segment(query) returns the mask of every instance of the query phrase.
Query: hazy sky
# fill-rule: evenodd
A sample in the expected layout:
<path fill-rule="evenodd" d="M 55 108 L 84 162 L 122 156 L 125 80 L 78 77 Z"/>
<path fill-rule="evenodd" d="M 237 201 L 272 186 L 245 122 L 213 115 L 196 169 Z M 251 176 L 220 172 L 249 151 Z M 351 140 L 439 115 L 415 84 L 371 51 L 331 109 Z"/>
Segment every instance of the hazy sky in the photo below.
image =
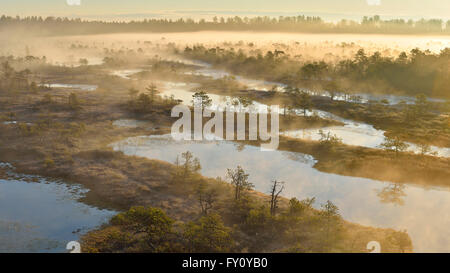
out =
<path fill-rule="evenodd" d="M 331 16 L 342 15 L 341 17 L 350 17 L 379 14 L 388 16 L 409 17 L 417 18 L 422 17 L 435 17 L 450 19 L 450 0 L 223 0 L 219 1 L 213 0 L 0 0 L 0 13 L 11 15 L 63 15 L 100 17 L 104 15 L 133 15 L 140 17 L 147 15 L 151 17 L 172 16 L 181 16 L 185 17 L 198 15 L 199 17 L 217 14 L 222 15 L 238 14 L 245 15 L 284 15 L 305 13 L 310 14 L 327 14 Z M 68 2 L 76 2 L 81 1 L 81 5 L 68 5 Z"/>

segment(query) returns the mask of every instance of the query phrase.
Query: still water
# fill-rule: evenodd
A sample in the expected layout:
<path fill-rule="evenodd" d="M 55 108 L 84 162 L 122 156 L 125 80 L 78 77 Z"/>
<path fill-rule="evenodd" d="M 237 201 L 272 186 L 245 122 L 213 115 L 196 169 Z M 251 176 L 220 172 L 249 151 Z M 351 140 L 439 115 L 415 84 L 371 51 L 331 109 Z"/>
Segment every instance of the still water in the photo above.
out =
<path fill-rule="evenodd" d="M 384 130 L 377 129 L 372 125 L 342 118 L 329 112 L 319 110 L 307 111 L 308 116 L 316 115 L 322 118 L 334 120 L 344 123 L 344 126 L 334 126 L 317 129 L 304 129 L 289 131 L 280 134 L 291 137 L 317 141 L 321 139 L 320 130 L 326 133 L 330 133 L 340 138 L 344 144 L 374 148 L 380 148 L 380 145 L 385 141 Z M 163 89 L 160 95 L 182 100 L 184 105 L 192 105 L 192 90 L 197 86 L 194 84 L 189 84 L 181 82 L 162 82 Z M 212 102 L 210 107 L 213 109 L 224 109 L 232 104 L 232 98 L 215 94 L 208 94 Z M 442 157 L 450 157 L 450 148 L 431 146 L 431 151 Z M 267 112 L 267 105 L 262 104 L 254 101 L 253 105 L 258 112 Z M 421 149 L 413 143 L 408 143 L 408 151 L 418 153 Z M 297 115 L 303 115 L 303 111 L 297 110 Z M 281 114 L 284 110 L 280 109 Z M 242 110 L 247 110 L 243 108 Z"/>
<path fill-rule="evenodd" d="M 90 230 L 95 228 L 108 221 L 115 213 L 114 211 L 98 209 L 76 201 L 87 192 L 79 185 L 68 185 L 64 183 L 51 181 L 38 177 L 33 177 L 34 182 L 30 182 L 29 176 L 25 179 L 19 177 L 11 179 L 0 179 L 0 252 L 24 252 L 29 253 L 40 252 L 67 252 L 66 248 L 67 242 L 79 240 L 80 236 Z"/>
<path fill-rule="evenodd" d="M 316 206 L 330 200 L 338 206 L 344 219 L 364 225 L 387 228 L 406 229 L 412 238 L 415 252 L 450 252 L 450 231 L 448 227 L 450 223 L 450 195 L 447 189 L 437 188 L 426 188 L 409 185 L 400 185 L 392 183 L 361 178 L 348 177 L 320 172 L 312 167 L 316 162 L 311 156 L 298 153 L 279 151 L 261 151 L 259 147 L 249 146 L 240 147 L 235 143 L 223 141 L 213 142 L 174 141 L 169 134 L 160 136 L 146 136 L 131 138 L 112 144 L 113 148 L 128 155 L 135 155 L 174 163 L 176 156 L 186 151 L 191 151 L 199 159 L 202 166 L 202 174 L 209 177 L 220 177 L 225 178 L 227 168 L 235 168 L 240 164 L 250 175 L 250 181 L 255 184 L 256 190 L 268 193 L 271 180 L 276 179 L 286 182 L 285 197 L 296 197 L 300 199 L 311 197 L 316 197 L 317 201 Z"/>
<path fill-rule="evenodd" d="M 119 78 L 127 79 L 131 79 L 131 76 L 138 73 L 143 71 L 143 69 L 127 69 L 123 70 L 115 70 L 111 72 L 111 75 L 121 77 Z"/>
<path fill-rule="evenodd" d="M 51 84 L 45 85 L 51 88 L 59 88 L 72 90 L 87 91 L 95 91 L 98 87 L 97 85 L 79 84 L 66 84 L 55 83 Z"/>

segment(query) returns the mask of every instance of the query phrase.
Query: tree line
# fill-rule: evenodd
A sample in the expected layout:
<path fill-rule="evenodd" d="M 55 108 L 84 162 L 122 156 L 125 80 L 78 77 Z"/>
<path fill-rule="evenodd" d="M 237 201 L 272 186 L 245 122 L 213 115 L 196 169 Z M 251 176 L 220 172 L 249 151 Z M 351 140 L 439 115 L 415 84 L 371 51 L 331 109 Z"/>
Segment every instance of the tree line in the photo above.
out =
<path fill-rule="evenodd" d="M 180 53 L 186 57 L 207 62 L 219 67 L 224 68 L 236 74 L 282 83 L 295 87 L 306 87 L 314 90 L 318 88 L 333 93 L 347 94 L 352 92 L 395 93 L 402 93 L 414 96 L 422 93 L 430 97 L 450 98 L 450 48 L 446 48 L 439 53 L 433 53 L 427 50 L 413 49 L 409 53 L 403 52 L 396 57 L 384 56 L 379 52 L 371 54 L 366 53 L 362 48 L 353 57 L 336 62 L 298 60 L 279 50 L 263 52 L 257 51 L 246 53 L 241 49 L 214 47 L 209 48 L 202 45 L 187 47 Z"/>
<path fill-rule="evenodd" d="M 198 20 L 180 18 L 175 20 L 169 19 L 146 19 L 138 21 L 92 21 L 79 18 L 55 17 L 48 17 L 44 18 L 40 16 L 14 17 L 3 15 L 0 19 L 0 30 L 17 27 L 39 34 L 63 35 L 74 34 L 117 33 L 124 32 L 159 32 L 204 31 L 218 30 L 227 31 L 272 31 L 318 33 L 363 33 L 408 34 L 450 34 L 450 20 L 446 22 L 441 19 L 406 20 L 402 19 L 383 20 L 380 16 L 364 17 L 360 22 L 343 19 L 336 23 L 327 22 L 317 16 L 281 16 L 277 18 L 268 16 L 260 17 L 215 17 L 211 20 L 202 19 Z"/>

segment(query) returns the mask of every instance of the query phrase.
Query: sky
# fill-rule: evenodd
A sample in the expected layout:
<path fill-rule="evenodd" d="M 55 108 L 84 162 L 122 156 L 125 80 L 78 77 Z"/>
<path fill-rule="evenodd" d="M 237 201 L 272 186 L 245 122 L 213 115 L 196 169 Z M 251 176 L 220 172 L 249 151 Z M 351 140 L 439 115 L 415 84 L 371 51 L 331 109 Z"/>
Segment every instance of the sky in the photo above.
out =
<path fill-rule="evenodd" d="M 215 15 L 222 16 L 238 15 L 249 16 L 267 15 L 271 16 L 304 14 L 309 15 L 319 15 L 328 20 L 335 20 L 343 18 L 358 19 L 365 15 L 380 15 L 386 18 L 435 18 L 450 19 L 450 0 L 275 0 L 224 0 L 220 1 L 214 0 L 0 0 L 0 14 L 27 16 L 29 15 L 81 17 L 95 19 L 135 19 L 147 17 L 164 17 L 175 18 L 180 17 L 203 18 L 210 18 Z"/>

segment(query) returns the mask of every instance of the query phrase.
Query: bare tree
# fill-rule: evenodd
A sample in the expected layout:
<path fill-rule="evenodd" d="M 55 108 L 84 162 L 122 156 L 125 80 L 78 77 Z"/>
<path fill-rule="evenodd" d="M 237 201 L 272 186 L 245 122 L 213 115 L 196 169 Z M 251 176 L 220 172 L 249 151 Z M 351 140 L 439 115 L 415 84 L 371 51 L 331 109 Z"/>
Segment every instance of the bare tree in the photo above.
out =
<path fill-rule="evenodd" d="M 278 207 L 278 198 L 280 194 L 281 194 L 285 187 L 284 184 L 284 182 L 280 182 L 276 180 L 273 180 L 271 186 L 270 192 L 271 196 L 270 205 L 270 211 L 272 216 L 274 216 L 276 215 L 276 211 Z"/>

